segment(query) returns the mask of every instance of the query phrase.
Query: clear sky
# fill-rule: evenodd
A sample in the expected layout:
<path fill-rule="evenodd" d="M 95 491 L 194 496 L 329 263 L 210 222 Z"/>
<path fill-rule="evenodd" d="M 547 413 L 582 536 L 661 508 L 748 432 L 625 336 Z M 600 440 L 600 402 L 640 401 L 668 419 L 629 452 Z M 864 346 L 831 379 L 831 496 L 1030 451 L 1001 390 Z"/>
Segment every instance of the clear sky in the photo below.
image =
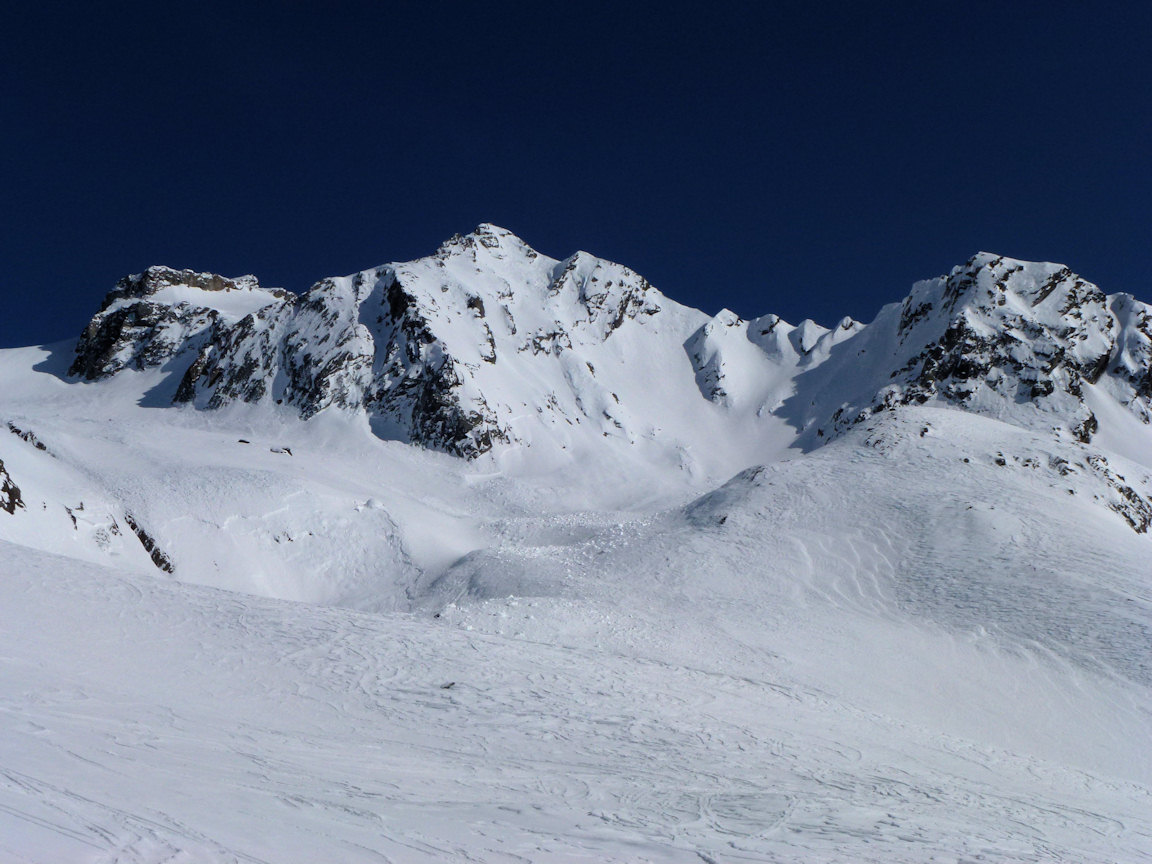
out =
<path fill-rule="evenodd" d="M 830 324 L 846 313 L 866 321 L 920 278 L 939 275 L 982 248 L 1020 258 L 1062 261 L 1105 289 L 1152 299 L 1152 4 L 1031 2 L 565 3 L 523 2 L 413 3 L 52 3 L 7 3 L 0 47 L 0 347 L 74 337 L 118 277 L 156 263 L 235 275 L 254 272 L 264 284 L 302 291 L 319 278 L 431 253 L 442 239 L 487 220 L 507 227 L 555 258 L 582 249 L 632 266 L 674 299 L 714 312 L 725 306 L 747 318 L 768 312 Z"/>

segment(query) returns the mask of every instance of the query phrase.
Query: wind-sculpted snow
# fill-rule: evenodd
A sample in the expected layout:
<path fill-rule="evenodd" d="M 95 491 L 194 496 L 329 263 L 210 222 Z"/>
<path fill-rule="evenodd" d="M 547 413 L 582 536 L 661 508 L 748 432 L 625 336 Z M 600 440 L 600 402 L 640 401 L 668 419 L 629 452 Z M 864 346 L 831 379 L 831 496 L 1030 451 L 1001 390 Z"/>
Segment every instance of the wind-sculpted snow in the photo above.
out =
<path fill-rule="evenodd" d="M 684 346 L 692 360 L 698 386 L 704 398 L 729 408 L 750 407 L 758 413 L 775 409 L 794 388 L 794 378 L 800 371 L 814 368 L 827 359 L 832 348 L 860 331 L 864 325 L 846 317 L 831 331 L 809 319 L 794 327 L 775 315 L 769 315 L 746 322 L 728 310 L 723 310 L 693 334 Z"/>

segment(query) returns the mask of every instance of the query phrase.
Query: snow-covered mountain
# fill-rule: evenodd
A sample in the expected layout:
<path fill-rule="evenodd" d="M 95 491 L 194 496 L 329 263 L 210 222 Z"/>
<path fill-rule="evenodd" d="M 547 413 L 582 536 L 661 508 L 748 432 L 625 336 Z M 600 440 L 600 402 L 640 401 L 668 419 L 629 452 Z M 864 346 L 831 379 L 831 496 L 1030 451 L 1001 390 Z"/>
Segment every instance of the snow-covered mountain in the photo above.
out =
<path fill-rule="evenodd" d="M 236 279 L 156 267 L 121 281 L 79 339 L 69 375 L 101 380 L 127 369 L 161 368 L 167 375 L 151 398 L 211 410 L 239 402 L 291 406 L 304 420 L 328 410 L 366 418 L 377 435 L 468 458 L 504 453 L 503 467 L 549 464 L 568 451 L 577 461 L 626 452 L 628 460 L 696 471 L 714 483 L 789 446 L 812 448 L 882 411 L 905 405 L 948 404 L 1030 429 L 1060 429 L 1087 446 L 1100 426 L 1095 406 L 1110 418 L 1123 410 L 1146 425 L 1152 420 L 1152 309 L 1125 293 L 1110 296 L 1061 265 L 1029 263 L 981 252 L 943 277 L 918 283 L 901 303 L 888 305 L 868 327 L 846 318 L 829 330 L 807 320 L 795 327 L 770 314 L 747 322 L 725 309 L 712 318 L 669 300 L 634 271 L 580 251 L 560 261 L 541 255 L 508 231 L 489 224 L 445 242 L 431 257 L 322 280 L 302 296 L 261 288 L 252 275 Z M 1110 502 L 1141 532 L 1152 523 L 1152 504 L 1140 490 L 1112 478 Z M 1112 422 L 1119 436 L 1127 423 Z"/>
<path fill-rule="evenodd" d="M 866 419 L 877 411 L 899 405 L 943 402 L 1030 428 L 1065 427 L 1087 444 L 1100 424 L 1091 407 L 1096 398 L 1119 404 L 1147 425 L 1152 419 L 1149 400 L 1152 395 L 1152 309 L 1126 293 L 1107 296 L 1098 288 L 1060 265 L 1029 263 L 981 252 L 945 277 L 918 283 L 901 303 L 885 307 L 859 338 L 811 381 L 824 409 L 835 406 L 830 423 L 818 425 L 817 436 Z"/>
<path fill-rule="evenodd" d="M 431 257 L 321 281 L 302 296 L 261 290 L 252 276 L 235 280 L 157 267 L 120 283 L 80 340 L 71 372 L 96 381 L 131 365 L 138 369 L 165 365 L 175 383 L 171 400 L 213 410 L 235 402 L 289 404 L 305 419 L 329 408 L 365 414 L 379 435 L 466 457 L 515 448 L 560 450 L 608 437 L 651 448 L 687 448 L 722 436 L 729 415 L 761 414 L 785 394 L 795 370 L 817 366 L 833 346 L 860 328 L 848 319 L 830 333 L 809 320 L 796 329 L 772 316 L 748 323 L 725 311 L 714 319 L 669 300 L 632 270 L 580 251 L 561 261 L 544 256 L 504 229 L 482 224 L 471 234 L 451 238 Z"/>
<path fill-rule="evenodd" d="M 1152 854 L 1152 358 L 1152 308 L 1126 294 L 1109 295 L 1063 267 L 979 254 L 860 324 L 711 316 L 671 301 L 634 271 L 583 252 L 553 260 L 499 227 L 483 225 L 424 258 L 323 280 L 302 295 L 261 287 L 256 280 L 156 267 L 120 281 L 77 341 L 0 353 L 0 856 L 19 861 L 601 860 L 1140 861 Z"/>
<path fill-rule="evenodd" d="M 713 318 L 671 301 L 626 267 L 580 252 L 560 261 L 544 256 L 504 229 L 486 224 L 446 242 L 432 257 L 323 280 L 302 296 L 262 289 L 251 275 L 234 279 L 157 267 L 121 281 L 83 334 L 69 373 L 97 381 L 125 369 L 167 365 L 179 382 L 171 400 L 213 409 L 236 402 L 291 404 L 305 419 L 330 408 L 364 412 L 380 435 L 467 457 L 518 446 L 563 447 L 582 435 L 689 442 L 700 421 L 677 425 L 677 416 L 707 411 L 696 395 L 732 414 L 774 414 L 791 395 L 796 409 L 778 412 L 821 438 L 891 406 L 941 401 L 1028 426 L 1065 425 L 1087 444 L 1098 425 L 1084 388 L 1090 384 L 1147 423 L 1152 417 L 1152 311 L 1127 294 L 1108 295 L 1060 265 L 1028 263 L 981 252 L 945 277 L 918 283 L 902 302 L 884 308 L 868 328 L 847 318 L 830 331 L 808 320 L 795 328 L 771 314 L 747 323 L 725 309 Z"/>

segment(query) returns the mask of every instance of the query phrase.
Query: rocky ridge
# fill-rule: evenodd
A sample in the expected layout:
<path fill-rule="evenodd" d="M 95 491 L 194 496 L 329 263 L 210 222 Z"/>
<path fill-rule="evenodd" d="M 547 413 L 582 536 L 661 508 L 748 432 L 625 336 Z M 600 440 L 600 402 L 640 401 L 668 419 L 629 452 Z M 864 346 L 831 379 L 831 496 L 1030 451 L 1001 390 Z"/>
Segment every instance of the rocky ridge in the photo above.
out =
<path fill-rule="evenodd" d="M 807 408 L 806 426 L 825 440 L 881 411 L 904 405 L 949 404 L 1030 428 L 1065 428 L 1084 444 L 1090 442 L 1100 423 L 1089 405 L 1088 388 L 1115 400 L 1145 424 L 1151 422 L 1149 371 L 1152 367 L 1152 309 L 1127 294 L 1108 295 L 1062 265 L 1021 261 L 981 252 L 943 277 L 919 282 L 901 303 L 886 306 L 852 343 L 806 381 L 797 382 L 799 392 L 816 394 Z"/>
<path fill-rule="evenodd" d="M 1109 295 L 1064 267 L 980 253 L 945 276 L 917 283 L 902 302 L 886 306 L 868 326 L 846 318 L 830 330 L 808 320 L 795 327 L 770 314 L 747 322 L 725 309 L 712 318 L 667 299 L 636 272 L 580 251 L 561 261 L 540 254 L 508 231 L 488 224 L 448 240 L 430 257 L 322 280 L 301 296 L 261 288 L 253 276 L 234 279 L 157 267 L 121 281 L 84 332 L 70 373 L 89 380 L 166 363 L 179 380 L 174 401 L 212 410 L 234 402 L 273 402 L 295 408 L 304 419 L 328 409 L 366 413 L 377 434 L 466 457 L 540 441 L 563 448 L 580 434 L 636 441 L 672 436 L 680 415 L 762 417 L 776 415 L 799 430 L 801 443 L 814 447 L 882 410 L 931 402 L 948 404 L 1034 428 L 1061 427 L 1086 444 L 1099 426 L 1087 390 L 1110 397 L 1146 424 L 1152 420 L 1152 309 L 1126 294 Z"/>
<path fill-rule="evenodd" d="M 127 368 L 141 369 L 158 366 L 193 347 L 219 339 L 225 330 L 239 318 L 269 304 L 293 302 L 289 292 L 261 288 L 253 275 L 230 279 L 214 274 L 152 266 L 142 273 L 123 278 L 105 298 L 101 307 L 81 335 L 69 374 L 92 380 L 105 378 Z"/>
<path fill-rule="evenodd" d="M 16 509 L 25 507 L 19 487 L 15 483 L 6 469 L 2 460 L 0 460 L 0 509 L 11 515 L 15 513 Z"/>

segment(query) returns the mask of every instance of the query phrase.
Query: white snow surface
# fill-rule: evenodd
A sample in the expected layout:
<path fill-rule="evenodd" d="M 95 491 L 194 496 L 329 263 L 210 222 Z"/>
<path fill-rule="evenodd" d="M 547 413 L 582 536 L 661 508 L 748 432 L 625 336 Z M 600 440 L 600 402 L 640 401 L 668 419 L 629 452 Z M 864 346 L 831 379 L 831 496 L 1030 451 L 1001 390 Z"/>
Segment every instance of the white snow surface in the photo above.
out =
<path fill-rule="evenodd" d="M 1054 266 L 977 256 L 971 291 L 939 314 L 950 282 L 933 280 L 865 326 L 847 319 L 833 327 L 705 314 L 675 304 L 626 269 L 584 254 L 549 260 L 491 225 L 425 259 L 326 282 L 320 293 L 354 297 L 344 348 L 361 338 L 369 377 L 377 373 L 367 296 L 396 274 L 435 313 L 436 334 L 468 371 L 462 390 L 506 418 L 514 439 L 471 461 L 390 440 L 365 412 L 325 409 L 309 419 L 269 398 L 207 410 L 157 406 L 173 370 L 126 368 L 103 381 L 69 379 L 73 343 L 0 352 L 0 469 L 19 490 L 19 504 L 0 512 L 0 860 L 16 862 L 613 861 L 738 862 L 1135 862 L 1152 860 L 1152 544 L 1138 528 L 1152 489 L 1152 439 L 1139 377 L 1148 369 L 1147 308 L 1123 294 L 1104 299 Z M 938 396 L 876 410 L 873 398 L 913 356 L 959 317 L 991 336 L 1022 326 L 1022 378 L 1059 355 L 1085 367 L 1114 345 L 1113 362 L 1095 383 L 1053 367 L 1053 394 L 1017 402 L 997 378 L 960 406 Z M 616 322 L 613 288 L 625 285 L 660 312 Z M 1053 306 L 1066 288 L 1087 298 L 1073 325 Z M 1086 443 L 1061 418 L 1089 411 L 1100 428 Z M 816 438 L 842 404 L 860 420 Z M 488 344 L 486 326 L 499 362 L 468 356 L 464 346 Z"/>

